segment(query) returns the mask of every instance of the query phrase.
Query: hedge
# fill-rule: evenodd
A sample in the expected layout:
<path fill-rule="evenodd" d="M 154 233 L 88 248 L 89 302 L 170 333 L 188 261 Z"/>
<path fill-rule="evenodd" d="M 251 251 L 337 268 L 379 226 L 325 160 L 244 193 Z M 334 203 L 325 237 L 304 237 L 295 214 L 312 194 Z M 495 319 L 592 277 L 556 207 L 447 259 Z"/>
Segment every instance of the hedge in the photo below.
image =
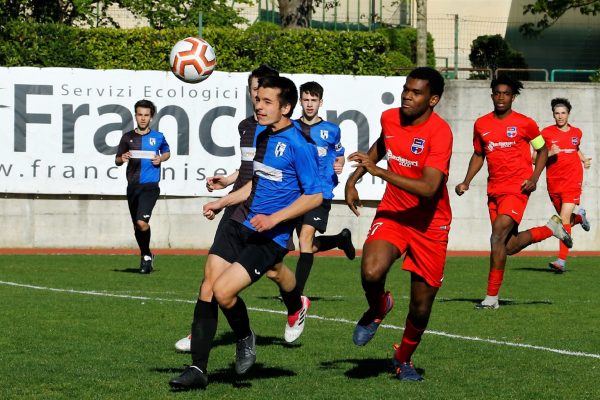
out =
<path fill-rule="evenodd" d="M 249 70 L 265 62 L 285 73 L 301 73 L 364 75 L 398 75 L 401 68 L 408 68 L 414 65 L 414 58 L 408 45 L 414 35 L 410 28 L 396 30 L 393 43 L 388 32 L 349 32 L 308 29 L 295 29 L 283 30 L 271 24 L 260 23 L 247 29 L 205 27 L 202 37 L 214 46 L 217 57 L 217 68 L 223 71 L 238 72 Z M 185 37 L 198 35 L 194 28 L 182 28 L 159 30 L 148 28 L 125 29 L 103 28 L 82 29 L 63 25 L 9 22 L 0 33 L 0 65 L 9 66 L 66 67 L 100 69 L 169 70 L 168 59 L 172 45 Z"/>

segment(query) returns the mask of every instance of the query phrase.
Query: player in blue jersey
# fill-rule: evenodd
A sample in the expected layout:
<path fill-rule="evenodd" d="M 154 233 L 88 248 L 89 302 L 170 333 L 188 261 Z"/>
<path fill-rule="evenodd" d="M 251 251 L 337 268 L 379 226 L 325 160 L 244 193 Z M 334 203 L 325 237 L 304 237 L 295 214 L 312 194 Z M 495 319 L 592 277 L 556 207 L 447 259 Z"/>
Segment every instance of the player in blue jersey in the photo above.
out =
<path fill-rule="evenodd" d="M 240 122 L 238 126 L 238 130 L 240 137 L 240 145 L 241 161 L 239 169 L 227 176 L 224 175 L 208 177 L 206 186 L 209 192 L 226 188 L 233 184 L 232 192 L 241 188 L 248 182 L 252 180 L 253 170 L 253 160 L 255 152 L 254 141 L 255 135 L 263 131 L 266 127 L 258 124 L 254 111 L 252 114 Z M 258 85 L 259 79 L 270 76 L 279 76 L 279 72 L 268 65 L 263 64 L 252 71 L 248 77 L 248 93 L 254 109 L 256 96 L 258 91 Z M 175 342 L 175 348 L 179 351 L 188 353 L 191 349 L 191 333 Z M 215 237 L 218 235 L 223 225 L 231 216 L 234 210 L 241 205 L 237 204 L 226 208 L 224 211 L 216 231 Z M 214 298 L 210 303 L 210 312 L 207 312 L 206 318 L 217 319 L 218 315 L 218 305 Z M 205 291 L 209 290 L 213 280 L 204 278 L 203 285 Z"/>
<path fill-rule="evenodd" d="M 292 81 L 283 77 L 268 77 L 260 80 L 255 109 L 258 123 L 267 127 L 254 141 L 256 152 L 253 163 L 253 180 L 240 189 L 205 205 L 203 209 L 205 216 L 210 217 L 223 208 L 238 203 L 243 203 L 224 224 L 211 249 L 210 271 L 205 271 L 205 279 L 213 279 L 209 293 L 202 287 L 192 326 L 192 365 L 186 368 L 182 374 L 169 382 L 172 388 L 185 390 L 195 388 L 204 388 L 208 383 L 207 369 L 208 359 L 216 329 L 216 321 L 205 319 L 207 308 L 214 295 L 237 339 L 235 372 L 243 375 L 256 362 L 256 337 L 250 326 L 247 309 L 239 293 L 265 275 L 276 274 L 284 302 L 288 309 L 288 320 L 285 330 L 285 341 L 294 341 L 302 332 L 307 309 L 296 286 L 294 274 L 280 263 L 288 251 L 287 244 L 295 225 L 295 219 L 319 205 L 322 200 L 322 192 L 318 169 L 318 162 L 315 148 L 306 144 L 306 140 L 289 118 L 298 99 L 296 87 Z"/>
<path fill-rule="evenodd" d="M 337 175 L 341 173 L 345 162 L 344 151 L 341 141 L 341 131 L 338 125 L 324 120 L 318 115 L 319 110 L 323 103 L 323 88 L 318 82 L 306 82 L 300 86 L 300 104 L 302 108 L 302 116 L 296 121 L 306 138 L 316 144 L 319 158 L 319 170 L 323 191 L 323 201 L 320 206 L 310 211 L 303 216 L 297 228 L 299 241 L 300 253 L 295 273 L 298 288 L 302 293 L 311 270 L 316 252 L 329 250 L 337 247 L 343 250 L 347 257 L 351 260 L 355 258 L 355 249 L 352 243 L 350 230 L 345 228 L 337 235 L 320 236 L 315 238 L 316 230 L 323 234 L 327 227 L 333 196 L 333 189 L 339 184 Z"/>
<path fill-rule="evenodd" d="M 147 274 L 153 271 L 153 256 L 150 250 L 150 244 L 151 232 L 149 222 L 152 212 L 160 193 L 159 183 L 161 170 L 160 165 L 170 158 L 170 148 L 163 134 L 150 128 L 151 121 L 156 111 L 155 105 L 150 100 L 139 100 L 134 106 L 137 128 L 124 134 L 121 138 L 115 159 L 115 163 L 118 167 L 128 162 L 126 173 L 128 183 L 127 190 L 128 204 L 134 228 L 135 237 L 141 252 L 140 273 Z"/>

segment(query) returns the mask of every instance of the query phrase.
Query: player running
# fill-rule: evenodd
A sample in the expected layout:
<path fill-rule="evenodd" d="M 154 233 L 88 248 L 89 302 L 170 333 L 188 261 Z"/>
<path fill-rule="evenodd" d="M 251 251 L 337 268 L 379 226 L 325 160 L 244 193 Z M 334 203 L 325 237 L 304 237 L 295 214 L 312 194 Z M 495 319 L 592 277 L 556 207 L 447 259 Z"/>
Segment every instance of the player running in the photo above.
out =
<path fill-rule="evenodd" d="M 256 114 L 259 124 L 266 126 L 265 130 L 255 137 L 254 178 L 242 188 L 204 206 L 204 215 L 210 218 L 223 208 L 230 205 L 244 202 L 223 225 L 211 248 L 197 305 L 194 314 L 191 345 L 192 363 L 181 375 L 170 380 L 169 384 L 176 389 L 204 388 L 208 383 L 207 367 L 209 355 L 217 328 L 216 317 L 211 316 L 211 301 L 216 300 L 237 339 L 235 371 L 239 374 L 245 374 L 256 361 L 256 336 L 251 329 L 247 309 L 239 293 L 267 274 L 276 274 L 284 302 L 289 310 L 299 310 L 292 325 L 286 324 L 285 337 L 288 342 L 292 341 L 302 333 L 304 319 L 307 307 L 295 285 L 295 276 L 280 263 L 288 250 L 287 245 L 295 224 L 294 219 L 319 205 L 322 200 L 322 195 L 316 150 L 311 146 L 307 146 L 304 138 L 289 118 L 298 99 L 296 87 L 291 80 L 281 77 L 268 77 L 260 80 L 256 102 Z M 211 281 L 208 290 L 204 284 L 207 280 Z"/>
<path fill-rule="evenodd" d="M 572 247 L 572 239 L 564 228 L 558 215 L 552 216 L 545 226 L 541 226 L 518 232 L 518 226 L 522 219 L 530 195 L 536 188 L 539 177 L 546 164 L 548 153 L 544 140 L 536 123 L 530 118 L 512 110 L 512 103 L 523 87 L 522 83 L 505 75 L 501 75 L 491 81 L 493 111 L 477 119 L 474 126 L 473 141 L 474 152 L 471 157 L 464 181 L 455 187 L 456 193 L 461 197 L 469 188 L 470 183 L 483 165 L 486 158 L 489 172 L 487 188 L 489 216 L 492 224 L 490 265 L 486 298 L 482 302 L 476 305 L 476 309 L 499 309 L 498 295 L 503 279 L 507 255 L 514 255 L 531 244 L 539 242 L 553 236 L 559 238 L 568 248 Z M 533 171 L 530 144 L 538 152 Z"/>
<path fill-rule="evenodd" d="M 337 175 L 341 173 L 345 162 L 344 155 L 344 148 L 341 143 L 341 132 L 339 126 L 324 120 L 318 115 L 319 110 L 323 103 L 323 87 L 316 82 L 306 82 L 300 86 L 300 104 L 302 108 L 302 116 L 296 121 L 306 138 L 317 145 L 319 160 L 319 169 L 323 191 L 323 201 L 320 206 L 310 211 L 303 216 L 297 229 L 298 233 L 300 252 L 295 273 L 297 284 L 300 291 L 302 293 L 312 267 L 314 259 L 314 253 L 329 250 L 336 247 L 342 249 L 347 257 L 351 260 L 355 258 L 355 249 L 352 243 L 350 230 L 345 228 L 337 235 L 322 235 L 315 238 L 316 230 L 323 234 L 327 227 L 334 189 L 338 183 Z"/>
<path fill-rule="evenodd" d="M 367 172 L 386 181 L 386 189 L 378 208 L 364 245 L 361 266 L 362 285 L 369 307 L 355 327 L 353 340 L 356 345 L 364 346 L 372 339 L 382 321 L 392 308 L 393 300 L 391 293 L 385 290 L 386 275 L 395 261 L 406 254 L 401 268 L 411 273 L 410 303 L 401 344 L 395 346 L 393 361 L 397 378 L 403 381 L 419 381 L 424 378 L 415 368 L 411 359 L 427 326 L 435 297 L 442 283 L 451 218 L 450 202 L 446 185 L 451 154 L 453 137 L 449 125 L 433 111 L 442 96 L 444 85 L 443 77 L 433 68 L 423 67 L 412 70 L 406 80 L 401 96 L 401 107 L 385 111 L 381 117 L 382 133 L 366 154 L 357 152 L 347 158 L 355 163 L 356 170 L 348 179 L 345 190 L 347 206 L 358 216 L 357 206 L 361 205 L 356 187 L 357 181 Z M 376 163 L 387 156 L 388 169 L 379 168 Z"/>
<path fill-rule="evenodd" d="M 541 133 L 547 145 L 549 157 L 546 167 L 546 174 L 547 188 L 550 199 L 556 211 L 560 216 L 565 230 L 570 234 L 573 225 L 580 224 L 585 231 L 590 231 L 590 225 L 584 208 L 580 207 L 577 213 L 574 213 L 575 206 L 580 204 L 580 199 L 582 191 L 583 175 L 583 168 L 590 169 L 591 159 L 586 157 L 580 150 L 582 131 L 568 123 L 572 107 L 568 99 L 560 98 L 551 99 L 551 106 L 555 123 L 543 129 Z M 549 267 L 557 272 L 561 273 L 566 270 L 566 260 L 570 249 L 560 241 L 558 258 L 554 261 L 549 263 Z"/>

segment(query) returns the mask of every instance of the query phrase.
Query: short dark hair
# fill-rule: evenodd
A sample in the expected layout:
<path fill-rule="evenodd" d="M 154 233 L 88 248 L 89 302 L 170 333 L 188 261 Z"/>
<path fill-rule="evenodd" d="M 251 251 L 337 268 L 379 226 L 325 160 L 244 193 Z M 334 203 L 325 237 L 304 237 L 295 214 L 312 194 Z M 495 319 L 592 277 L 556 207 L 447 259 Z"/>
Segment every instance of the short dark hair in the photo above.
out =
<path fill-rule="evenodd" d="M 322 99 L 324 90 L 322 86 L 319 83 L 312 81 L 305 83 L 301 85 L 299 89 L 300 95 L 302 95 L 302 93 L 307 93 L 313 96 L 317 96 L 320 99 Z"/>
<path fill-rule="evenodd" d="M 419 67 L 412 70 L 407 77 L 407 79 L 410 78 L 423 80 L 427 80 L 429 84 L 431 94 L 439 96 L 441 99 L 444 89 L 444 80 L 442 76 L 436 69 L 429 67 Z"/>
<path fill-rule="evenodd" d="M 551 106 L 553 113 L 556 106 L 562 106 L 566 107 L 569 113 L 571 113 L 570 112 L 572 108 L 571 104 L 568 99 L 564 98 L 555 98 L 551 100 Z"/>
<path fill-rule="evenodd" d="M 268 76 L 263 78 L 259 79 L 259 88 L 271 88 L 280 89 L 280 93 L 278 97 L 281 105 L 284 106 L 289 104 L 291 107 L 289 112 L 285 116 L 289 118 L 292 114 L 295 106 L 298 101 L 298 93 L 294 82 L 285 77 L 277 76 Z"/>
<path fill-rule="evenodd" d="M 260 79 L 269 76 L 279 76 L 279 71 L 266 64 L 263 64 L 256 68 L 257 69 L 252 70 L 248 77 L 248 87 L 252 86 L 251 85 L 251 80 L 254 78 Z"/>
<path fill-rule="evenodd" d="M 136 102 L 134 108 L 134 110 L 137 114 L 137 109 L 140 108 L 146 108 L 150 109 L 150 113 L 152 118 L 155 114 L 156 112 L 156 107 L 153 102 L 150 101 L 145 99 L 143 99 Z"/>
<path fill-rule="evenodd" d="M 521 90 L 524 87 L 521 81 L 514 79 L 509 76 L 505 74 L 501 74 L 491 81 L 490 89 L 491 87 L 492 91 L 498 85 L 502 84 L 506 85 L 510 87 L 513 95 L 519 95 Z"/>

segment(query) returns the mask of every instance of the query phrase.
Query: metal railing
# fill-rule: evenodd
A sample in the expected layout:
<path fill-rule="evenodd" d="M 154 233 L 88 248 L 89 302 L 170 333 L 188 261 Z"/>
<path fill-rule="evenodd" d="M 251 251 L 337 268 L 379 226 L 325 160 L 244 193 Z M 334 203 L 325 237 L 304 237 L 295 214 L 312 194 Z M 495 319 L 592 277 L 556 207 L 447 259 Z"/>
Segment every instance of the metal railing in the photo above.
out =
<path fill-rule="evenodd" d="M 499 73 L 502 72 L 519 72 L 527 74 L 527 78 L 525 80 L 530 80 L 532 79 L 528 79 L 529 77 L 529 73 L 532 72 L 540 72 L 544 74 L 544 78 L 543 81 L 548 81 L 548 79 L 549 75 L 548 70 L 544 69 L 526 68 L 499 68 L 495 70 L 494 75 L 496 77 L 498 77 Z"/>
<path fill-rule="evenodd" d="M 551 82 L 555 82 L 555 78 L 557 74 L 563 73 L 576 74 L 587 74 L 591 75 L 595 74 L 598 70 L 587 70 L 567 69 L 553 69 L 551 72 L 550 76 L 550 80 Z"/>

